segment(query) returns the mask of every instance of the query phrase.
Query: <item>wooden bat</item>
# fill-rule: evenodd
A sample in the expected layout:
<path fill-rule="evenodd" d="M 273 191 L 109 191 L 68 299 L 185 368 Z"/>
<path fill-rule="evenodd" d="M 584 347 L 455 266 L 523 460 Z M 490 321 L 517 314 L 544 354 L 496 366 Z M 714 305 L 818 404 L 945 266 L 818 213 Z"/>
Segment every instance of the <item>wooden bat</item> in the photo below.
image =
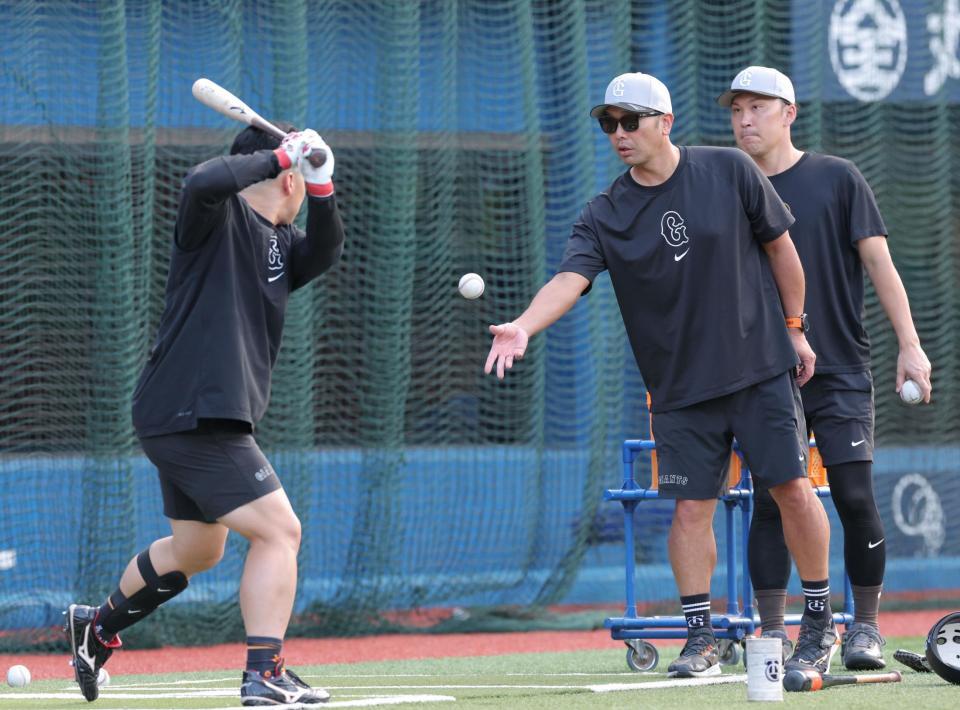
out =
<path fill-rule="evenodd" d="M 902 678 L 900 672 L 895 670 L 887 673 L 850 675 L 835 675 L 821 674 L 814 670 L 791 670 L 784 676 L 783 685 L 785 690 L 792 692 L 811 692 L 836 686 L 845 685 L 900 682 Z"/>
<path fill-rule="evenodd" d="M 282 139 L 287 135 L 283 130 L 263 118 L 255 111 L 233 94 L 209 79 L 201 78 L 195 81 L 192 88 L 193 96 L 199 101 L 210 108 L 230 118 L 262 130 Z M 307 158 L 311 165 L 318 167 L 324 164 L 327 158 L 326 152 L 322 150 L 314 150 Z"/>

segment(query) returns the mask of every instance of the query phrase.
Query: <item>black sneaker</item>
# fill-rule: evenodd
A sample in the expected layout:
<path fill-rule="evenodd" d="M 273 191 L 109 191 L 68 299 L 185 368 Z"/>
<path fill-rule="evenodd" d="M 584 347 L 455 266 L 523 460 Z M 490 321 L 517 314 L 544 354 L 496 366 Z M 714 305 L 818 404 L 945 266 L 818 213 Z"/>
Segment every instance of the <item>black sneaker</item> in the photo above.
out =
<path fill-rule="evenodd" d="M 862 623 L 854 623 L 848 626 L 842 637 L 842 647 L 841 654 L 843 665 L 849 670 L 876 670 L 885 668 L 886 663 L 883 657 L 882 647 L 886 644 L 885 640 L 880 634 L 878 629 L 868 624 Z"/>
<path fill-rule="evenodd" d="M 75 678 L 86 700 L 91 702 L 97 699 L 99 695 L 98 677 L 100 669 L 112 654 L 114 649 L 119 648 L 122 644 L 118 635 L 109 644 L 105 644 L 98 639 L 94 631 L 94 625 L 98 609 L 90 606 L 71 604 L 65 613 L 66 619 L 64 627 L 71 649 Z"/>
<path fill-rule="evenodd" d="M 677 677 L 684 678 L 713 676 L 721 674 L 721 670 L 715 637 L 711 631 L 690 634 L 679 656 L 668 668 L 668 677 Z"/>
<path fill-rule="evenodd" d="M 826 622 L 822 623 L 803 621 L 800 630 L 794 653 L 784 664 L 784 673 L 793 670 L 808 670 L 812 669 L 822 674 L 828 673 L 831 661 L 837 649 L 838 639 L 834 622 L 831 616 Z"/>
<path fill-rule="evenodd" d="M 282 660 L 274 670 L 261 673 L 254 671 L 244 671 L 240 694 L 243 706 L 295 706 L 325 703 L 331 697 L 326 690 L 312 688 L 298 677 L 295 673 L 284 668 Z"/>

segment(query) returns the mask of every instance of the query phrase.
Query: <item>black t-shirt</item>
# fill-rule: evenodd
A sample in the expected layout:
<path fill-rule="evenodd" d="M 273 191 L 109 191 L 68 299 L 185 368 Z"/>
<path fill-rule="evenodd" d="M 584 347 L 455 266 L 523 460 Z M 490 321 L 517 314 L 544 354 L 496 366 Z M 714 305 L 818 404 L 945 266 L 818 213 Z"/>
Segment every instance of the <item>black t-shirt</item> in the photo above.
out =
<path fill-rule="evenodd" d="M 334 196 L 323 198 L 308 197 L 307 232 L 291 225 L 275 225 L 253 210 L 237 193 L 249 185 L 278 176 L 281 167 L 271 150 L 251 154 L 219 157 L 195 167 L 184 179 L 166 288 L 166 301 L 156 340 L 133 396 L 133 423 L 139 436 L 144 437 L 194 429 L 201 418 L 233 419 L 257 424 L 268 405 L 272 370 L 278 355 L 289 294 L 326 270 L 340 257 L 344 232 Z"/>
<path fill-rule="evenodd" d="M 745 153 L 732 148 L 682 147 L 676 172 L 660 186 L 641 187 L 627 171 L 615 180 L 608 190 L 589 201 L 574 226 L 559 271 L 576 272 L 591 280 L 608 269 L 636 360 L 652 398 L 654 411 L 667 411 L 728 394 L 789 370 L 799 362 L 787 332 L 779 293 L 762 244 L 781 236 L 794 222 L 769 182 Z"/>
<path fill-rule="evenodd" d="M 803 265 L 806 277 L 805 309 L 808 314 L 810 329 L 807 336 L 817 356 L 816 372 L 821 374 L 861 372 L 870 368 L 870 342 L 863 325 L 864 311 L 864 292 L 863 269 L 857 246 L 859 240 L 873 236 L 886 236 L 887 232 L 871 189 L 854 164 L 838 157 L 807 153 L 789 169 L 769 179 L 797 220 L 790 231 Z"/>

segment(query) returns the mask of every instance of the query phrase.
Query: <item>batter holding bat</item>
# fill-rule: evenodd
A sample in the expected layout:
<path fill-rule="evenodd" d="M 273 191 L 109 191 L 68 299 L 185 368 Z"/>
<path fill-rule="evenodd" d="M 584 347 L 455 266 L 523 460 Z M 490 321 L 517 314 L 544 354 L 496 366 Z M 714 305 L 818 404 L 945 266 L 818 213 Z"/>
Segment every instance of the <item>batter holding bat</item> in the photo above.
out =
<path fill-rule="evenodd" d="M 318 704 L 330 698 L 324 690 L 311 688 L 284 666 L 282 648 L 294 601 L 301 527 L 275 471 L 252 435 L 268 404 L 272 371 L 277 359 L 289 295 L 332 267 L 342 252 L 344 234 L 332 183 L 334 156 L 315 130 L 296 131 L 281 123 L 283 139 L 251 124 L 237 135 L 229 153 L 195 166 L 184 179 L 173 237 L 165 305 L 156 338 L 133 396 L 133 422 L 142 447 L 158 470 L 164 510 L 173 534 L 155 541 L 129 562 L 116 589 L 100 607 L 72 604 L 67 611 L 66 629 L 78 683 L 88 702 L 98 698 L 97 672 L 121 643 L 118 634 L 185 590 L 192 576 L 216 565 L 223 556 L 228 531 L 236 531 L 250 542 L 238 596 L 247 636 L 247 660 L 240 691 L 243 705 Z M 306 196 L 308 205 L 306 232 L 293 224 Z"/>

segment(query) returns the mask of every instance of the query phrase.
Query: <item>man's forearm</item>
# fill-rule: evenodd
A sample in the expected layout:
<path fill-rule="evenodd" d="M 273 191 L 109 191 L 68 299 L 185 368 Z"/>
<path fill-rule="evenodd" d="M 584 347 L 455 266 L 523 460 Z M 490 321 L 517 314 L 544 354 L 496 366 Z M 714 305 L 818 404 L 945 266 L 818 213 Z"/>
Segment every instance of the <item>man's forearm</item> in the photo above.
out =
<path fill-rule="evenodd" d="M 775 281 L 777 285 L 784 313 L 788 317 L 795 317 L 803 313 L 805 298 L 805 279 L 803 269 L 798 255 L 789 234 L 784 235 L 765 246 Z"/>
<path fill-rule="evenodd" d="M 867 263 L 867 270 L 882 306 L 897 336 L 900 347 L 919 345 L 919 338 L 914 325 L 907 295 L 901 279 L 891 260 L 874 264 Z"/>
<path fill-rule="evenodd" d="M 561 272 L 556 275 L 540 289 L 523 314 L 513 321 L 515 325 L 523 329 L 530 336 L 547 328 L 571 309 L 590 282 L 584 277 L 571 272 Z"/>

